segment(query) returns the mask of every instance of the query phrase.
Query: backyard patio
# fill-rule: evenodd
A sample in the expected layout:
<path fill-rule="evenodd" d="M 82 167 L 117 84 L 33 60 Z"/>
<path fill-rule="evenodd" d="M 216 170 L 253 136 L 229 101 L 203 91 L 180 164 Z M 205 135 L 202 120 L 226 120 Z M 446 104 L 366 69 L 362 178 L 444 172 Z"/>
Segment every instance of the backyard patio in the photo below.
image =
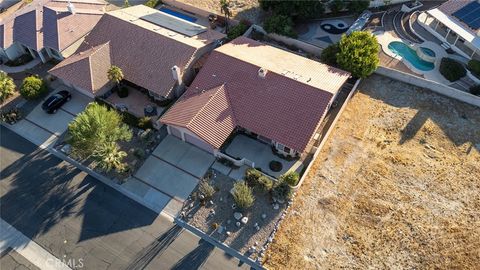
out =
<path fill-rule="evenodd" d="M 290 170 L 300 172 L 303 167 L 303 163 L 296 158 L 290 161 L 275 154 L 272 149 L 271 145 L 265 143 L 243 134 L 238 134 L 233 139 L 226 147 L 224 151 L 230 156 L 238 159 L 245 158 L 255 163 L 255 168 L 260 168 L 262 172 L 274 177 L 277 178 L 281 175 Z M 271 161 L 277 161 L 281 163 L 281 170 L 276 172 L 271 170 L 269 165 Z"/>
<path fill-rule="evenodd" d="M 119 97 L 119 96 L 116 92 L 109 95 L 106 99 L 107 102 L 111 103 L 114 107 L 119 109 L 126 108 L 128 112 L 138 117 L 150 116 L 152 119 L 152 121 L 156 121 L 165 109 L 159 106 L 148 97 L 147 94 L 141 92 L 129 86 L 125 86 L 128 88 L 128 96 L 123 98 Z"/>

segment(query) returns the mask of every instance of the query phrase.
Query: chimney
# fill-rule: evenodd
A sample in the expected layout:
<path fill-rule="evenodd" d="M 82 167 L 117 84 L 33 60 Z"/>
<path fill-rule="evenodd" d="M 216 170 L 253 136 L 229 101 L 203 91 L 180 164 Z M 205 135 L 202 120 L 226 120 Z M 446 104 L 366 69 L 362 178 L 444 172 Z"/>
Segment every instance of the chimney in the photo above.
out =
<path fill-rule="evenodd" d="M 264 68 L 260 68 L 258 71 L 258 76 L 263 79 L 265 78 L 268 72 L 268 70 Z"/>
<path fill-rule="evenodd" d="M 180 72 L 180 68 L 176 65 L 171 68 L 173 78 L 178 82 L 178 85 L 181 85 L 182 84 L 182 80 Z"/>
<path fill-rule="evenodd" d="M 68 0 L 67 8 L 68 10 L 71 14 L 75 14 L 75 6 L 69 1 L 71 0 Z"/>

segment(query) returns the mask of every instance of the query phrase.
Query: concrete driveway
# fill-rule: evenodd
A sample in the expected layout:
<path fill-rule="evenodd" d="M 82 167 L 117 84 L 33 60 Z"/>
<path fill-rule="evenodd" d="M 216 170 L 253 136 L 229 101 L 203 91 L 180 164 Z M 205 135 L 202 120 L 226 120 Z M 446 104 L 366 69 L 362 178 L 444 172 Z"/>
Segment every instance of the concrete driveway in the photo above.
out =
<path fill-rule="evenodd" d="M 190 144 L 182 141 L 181 140 L 169 135 L 162 141 L 158 147 L 154 150 L 153 155 L 199 178 L 203 177 L 209 167 L 214 163 L 215 159 L 213 155 Z"/>
<path fill-rule="evenodd" d="M 48 114 L 43 111 L 41 107 L 43 101 L 36 107 L 34 109 L 31 113 L 27 115 L 26 119 L 32 123 L 40 128 L 45 130 L 57 136 L 61 135 L 67 129 L 68 125 L 75 117 L 79 113 L 85 109 L 86 105 L 92 101 L 92 99 L 75 91 L 71 91 L 72 95 L 72 99 L 61 107 L 55 114 Z M 58 91 L 64 88 L 59 88 L 53 92 L 47 98 Z"/>

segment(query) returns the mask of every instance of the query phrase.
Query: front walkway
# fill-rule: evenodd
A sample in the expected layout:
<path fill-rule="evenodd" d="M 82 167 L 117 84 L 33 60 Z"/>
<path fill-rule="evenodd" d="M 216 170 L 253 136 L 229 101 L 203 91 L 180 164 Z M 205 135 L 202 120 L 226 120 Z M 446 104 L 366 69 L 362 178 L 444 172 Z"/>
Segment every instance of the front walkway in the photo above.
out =
<path fill-rule="evenodd" d="M 12 67 L 4 65 L 2 65 L 0 66 L 0 70 L 1 70 L 7 73 L 7 74 L 18 73 L 28 70 L 33 68 L 42 62 L 40 58 L 36 58 L 31 61 L 23 65 L 19 66 Z"/>

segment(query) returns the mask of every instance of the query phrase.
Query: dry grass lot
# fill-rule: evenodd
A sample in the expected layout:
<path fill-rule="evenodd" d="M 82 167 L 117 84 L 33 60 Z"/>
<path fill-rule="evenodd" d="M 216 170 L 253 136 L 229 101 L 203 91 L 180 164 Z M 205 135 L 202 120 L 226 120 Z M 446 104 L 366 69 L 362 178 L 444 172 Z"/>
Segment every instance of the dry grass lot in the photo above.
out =
<path fill-rule="evenodd" d="M 269 249 L 265 265 L 270 269 L 438 269 L 478 269 L 480 260 L 480 109 L 398 82 L 379 76 L 372 76 L 360 85 L 360 90 L 348 105 L 326 145 L 315 162 L 314 167 L 298 193 L 292 209 L 279 231 L 273 244 Z"/>

